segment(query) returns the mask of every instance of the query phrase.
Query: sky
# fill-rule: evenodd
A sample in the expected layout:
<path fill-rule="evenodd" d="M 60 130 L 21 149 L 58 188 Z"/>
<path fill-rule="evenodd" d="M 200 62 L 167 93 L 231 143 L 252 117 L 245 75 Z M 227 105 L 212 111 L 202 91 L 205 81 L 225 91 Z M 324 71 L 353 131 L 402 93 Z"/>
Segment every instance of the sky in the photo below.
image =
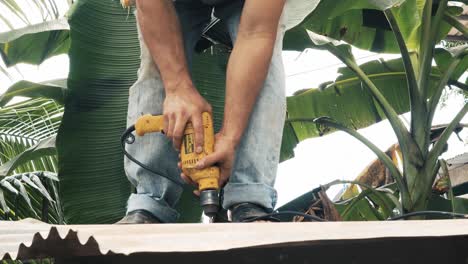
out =
<path fill-rule="evenodd" d="M 327 136 L 305 140 L 298 145 L 295 150 L 295 157 L 279 165 L 275 187 L 278 191 L 278 200 L 277 207 L 317 187 L 321 184 L 326 184 L 336 179 L 351 180 L 355 179 L 360 172 L 376 158 L 374 154 L 358 141 L 341 132 L 336 132 Z M 343 66 L 338 59 L 324 51 L 309 49 L 301 53 L 297 52 L 283 52 L 287 78 L 286 83 L 286 95 L 291 95 L 298 90 L 315 87 L 324 82 L 334 80 L 337 76 L 337 69 Z M 9 69 L 10 79 L 0 73 L 0 94 L 16 81 L 23 79 L 35 82 L 66 78 L 69 70 L 69 63 L 67 55 L 61 55 L 49 59 L 39 66 L 21 64 Z M 387 120 L 359 131 L 384 151 L 396 142 L 396 138 Z M 449 93 L 446 106 L 439 109 L 435 117 L 434 124 L 447 124 L 464 104 L 464 98 Z M 449 143 L 449 151 L 442 156 L 447 159 L 463 153 L 467 151 L 468 132 L 464 131 L 460 135 L 465 142 L 461 142 L 456 136 L 452 136 Z M 355 56 L 360 63 L 381 58 L 388 59 L 395 58 L 395 55 L 382 55 L 354 49 Z M 329 197 L 334 197 L 343 186 L 337 186 L 328 191 Z M 402 117 L 405 122 L 409 122 L 409 115 L 407 114 Z M 7 31 L 6 27 L 0 24 L 0 32 Z M 16 20 L 15 25 L 22 26 L 22 22 Z M 468 122 L 467 116 L 462 122 Z"/>

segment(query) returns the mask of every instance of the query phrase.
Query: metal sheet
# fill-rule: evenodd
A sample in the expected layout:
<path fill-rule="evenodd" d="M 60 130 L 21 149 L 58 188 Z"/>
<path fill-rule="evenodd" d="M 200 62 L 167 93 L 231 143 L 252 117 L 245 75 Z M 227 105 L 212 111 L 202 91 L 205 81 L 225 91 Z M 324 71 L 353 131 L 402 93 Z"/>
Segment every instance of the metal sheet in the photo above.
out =
<path fill-rule="evenodd" d="M 240 224 L 182 224 L 136 225 L 86 225 L 52 226 L 36 221 L 0 222 L 0 259 L 28 259 L 40 257 L 72 257 L 95 256 L 109 254 L 121 254 L 126 255 L 147 252 L 157 253 L 170 252 L 206 252 L 274 245 L 284 245 L 302 243 L 319 245 L 331 241 L 339 241 L 344 245 L 360 240 L 397 238 L 446 237 L 468 237 L 468 220 L 442 220 L 440 221 L 409 221 L 387 222 L 338 222 L 316 223 L 262 223 Z"/>

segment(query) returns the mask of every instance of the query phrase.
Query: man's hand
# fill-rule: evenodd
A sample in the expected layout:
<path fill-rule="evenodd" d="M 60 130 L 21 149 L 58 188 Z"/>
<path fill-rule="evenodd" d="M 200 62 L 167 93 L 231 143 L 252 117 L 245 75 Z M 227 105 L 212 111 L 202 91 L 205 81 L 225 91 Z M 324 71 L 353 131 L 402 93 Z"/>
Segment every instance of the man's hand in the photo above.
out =
<path fill-rule="evenodd" d="M 196 164 L 197 169 L 202 169 L 210 167 L 215 165 L 220 168 L 220 176 L 219 183 L 220 187 L 223 187 L 229 179 L 234 163 L 235 159 L 235 155 L 237 143 L 233 139 L 228 137 L 222 130 L 221 132 L 215 135 L 215 141 L 214 152 L 201 160 Z"/>
<path fill-rule="evenodd" d="M 202 169 L 207 168 L 213 166 L 218 166 L 220 170 L 219 186 L 222 187 L 226 184 L 229 178 L 234 164 L 235 158 L 236 145 L 232 138 L 227 137 L 222 131 L 215 135 L 215 141 L 214 152 L 198 162 L 196 165 L 197 169 Z M 182 179 L 186 182 L 190 184 L 197 185 L 190 178 L 183 174 L 181 174 Z M 198 194 L 197 190 L 194 194 Z M 179 168 L 181 165 L 179 162 Z"/>
<path fill-rule="evenodd" d="M 184 132 L 187 122 L 192 122 L 195 133 L 195 140 L 196 152 L 200 154 L 203 150 L 204 140 L 204 132 L 202 120 L 202 112 L 212 112 L 211 105 L 203 98 L 193 86 L 181 86 L 175 91 L 166 90 L 166 96 L 163 107 L 164 123 L 165 125 L 164 130 L 168 138 L 170 138 L 173 142 L 174 148 L 179 150 L 181 145 Z"/>
<path fill-rule="evenodd" d="M 166 93 L 163 109 L 165 125 L 164 130 L 166 134 L 173 142 L 175 148 L 180 149 L 181 142 L 184 130 L 187 122 L 192 122 L 195 130 L 195 138 L 196 150 L 199 154 L 203 149 L 203 139 L 202 112 L 211 112 L 211 107 L 200 95 L 193 85 L 188 69 L 186 61 L 183 41 L 181 33 L 180 24 L 172 0 L 136 0 L 138 11 L 138 21 L 142 34 L 155 63 L 158 67 L 163 81 Z"/>

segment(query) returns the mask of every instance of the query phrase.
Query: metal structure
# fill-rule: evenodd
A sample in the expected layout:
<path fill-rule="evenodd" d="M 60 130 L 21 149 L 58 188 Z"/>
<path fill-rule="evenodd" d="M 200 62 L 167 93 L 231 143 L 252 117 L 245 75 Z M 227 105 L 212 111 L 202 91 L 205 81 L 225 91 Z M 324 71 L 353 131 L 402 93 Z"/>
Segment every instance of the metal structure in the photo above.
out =
<path fill-rule="evenodd" d="M 386 263 L 458 263 L 468 263 L 468 220 L 412 221 L 376 222 L 284 223 L 220 224 L 172 224 L 138 225 L 87 225 L 53 226 L 34 220 L 24 220 L 17 222 L 0 222 L 0 260 L 17 259 L 24 260 L 42 258 L 54 258 L 56 263 L 184 263 L 189 261 L 197 263 L 324 263 Z"/>

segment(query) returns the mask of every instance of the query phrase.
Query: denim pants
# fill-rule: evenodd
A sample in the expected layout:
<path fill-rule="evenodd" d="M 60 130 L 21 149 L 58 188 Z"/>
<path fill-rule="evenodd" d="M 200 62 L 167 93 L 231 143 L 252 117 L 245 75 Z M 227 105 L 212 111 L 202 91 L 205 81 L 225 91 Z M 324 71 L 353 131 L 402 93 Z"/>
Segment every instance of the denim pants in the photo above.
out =
<path fill-rule="evenodd" d="M 282 133 L 286 111 L 285 88 L 285 77 L 282 58 L 282 43 L 285 30 L 284 22 L 280 22 L 277 39 L 271 63 L 265 83 L 255 105 L 246 130 L 237 149 L 236 158 L 230 179 L 223 191 L 223 207 L 228 209 L 233 205 L 246 202 L 254 203 L 270 209 L 274 208 L 277 198 L 277 193 L 273 187 L 276 175 L 282 138 Z M 129 197 L 127 208 L 127 212 L 139 209 L 147 210 L 156 216 L 160 221 L 168 223 L 176 222 L 179 215 L 174 208 L 180 198 L 183 188 L 167 179 L 146 170 L 129 160 L 125 158 L 125 169 L 128 179 L 136 188 L 136 192 Z M 233 1 L 229 4 L 214 8 L 203 4 L 197 0 L 176 0 L 174 4 L 180 21 L 188 64 L 190 65 L 195 46 L 205 26 L 210 22 L 212 14 L 224 20 L 227 25 L 231 39 L 235 42 L 243 5 L 243 0 Z M 130 89 L 128 115 L 127 122 L 129 126 L 135 123 L 138 117 L 144 114 L 162 114 L 165 93 L 160 74 L 139 32 L 141 51 L 141 64 L 138 73 L 138 79 Z M 134 144 L 127 146 L 127 151 L 141 162 L 172 178 L 180 180 L 180 171 L 177 166 L 178 156 L 171 143 L 165 136 L 158 133 L 154 133 L 137 138 Z"/>

